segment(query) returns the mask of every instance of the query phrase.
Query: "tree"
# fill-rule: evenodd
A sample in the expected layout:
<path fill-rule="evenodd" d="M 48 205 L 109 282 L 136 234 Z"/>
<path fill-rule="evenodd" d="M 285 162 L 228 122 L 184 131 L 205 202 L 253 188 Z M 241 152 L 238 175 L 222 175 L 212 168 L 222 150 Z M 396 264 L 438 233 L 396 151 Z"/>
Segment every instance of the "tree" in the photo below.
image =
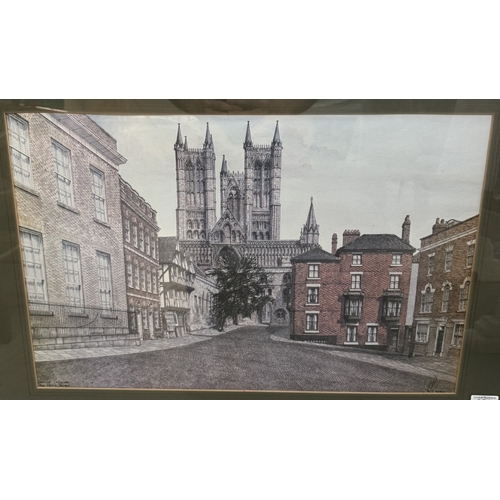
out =
<path fill-rule="evenodd" d="M 260 311 L 267 303 L 271 303 L 274 299 L 267 293 L 268 275 L 262 267 L 258 265 L 253 258 L 246 257 L 238 258 L 229 254 L 219 257 L 219 267 L 209 270 L 207 274 L 216 278 L 218 292 L 214 294 L 213 309 L 214 318 L 219 331 L 222 331 L 228 318 L 232 318 L 234 324 L 238 324 L 238 316 L 249 317 L 256 311 Z"/>

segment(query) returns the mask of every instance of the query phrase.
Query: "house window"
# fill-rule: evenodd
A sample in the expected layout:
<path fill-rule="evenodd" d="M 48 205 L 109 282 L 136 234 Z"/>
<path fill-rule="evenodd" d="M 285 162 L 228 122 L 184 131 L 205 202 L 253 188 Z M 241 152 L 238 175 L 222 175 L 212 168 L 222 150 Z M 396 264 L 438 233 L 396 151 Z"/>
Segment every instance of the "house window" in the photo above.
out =
<path fill-rule="evenodd" d="M 124 230 L 125 238 L 126 242 L 130 242 L 130 221 L 128 218 L 124 218 Z"/>
<path fill-rule="evenodd" d="M 352 257 L 352 265 L 357 266 L 363 265 L 362 264 L 362 254 L 353 254 Z"/>
<path fill-rule="evenodd" d="M 368 326 L 368 332 L 367 341 L 370 342 L 377 342 L 377 340 L 378 326 Z"/>
<path fill-rule="evenodd" d="M 319 287 L 308 287 L 307 290 L 307 303 L 310 304 L 318 304 L 319 302 Z"/>
<path fill-rule="evenodd" d="M 464 324 L 455 324 L 452 338 L 451 345 L 457 347 L 461 347 L 463 338 L 464 328 Z"/>
<path fill-rule="evenodd" d="M 14 180 L 26 187 L 33 188 L 34 186 L 31 163 L 30 162 L 29 139 L 29 131 L 27 122 L 16 116 L 12 115 L 8 115 L 8 127 L 9 141 L 11 156 L 11 160 L 13 168 Z"/>
<path fill-rule="evenodd" d="M 434 257 L 435 257 L 434 255 L 430 255 L 429 257 L 428 264 L 428 275 L 432 275 L 434 271 L 434 261 L 435 263 Z"/>
<path fill-rule="evenodd" d="M 421 303 L 421 312 L 424 313 L 430 313 L 432 309 L 434 294 L 433 290 L 432 290 L 431 286 L 427 286 L 422 294 Z"/>
<path fill-rule="evenodd" d="M 94 201 L 95 217 L 98 221 L 107 222 L 107 217 L 105 196 L 105 192 L 104 173 L 94 168 L 91 168 L 92 184 L 92 193 Z"/>
<path fill-rule="evenodd" d="M 357 338 L 358 328 L 357 326 L 348 326 L 347 329 L 347 342 L 357 342 Z"/>
<path fill-rule="evenodd" d="M 148 330 L 148 317 L 147 310 L 142 309 L 141 311 L 142 321 L 142 325 L 144 330 Z"/>
<path fill-rule="evenodd" d="M 151 256 L 154 258 L 156 258 L 156 240 L 154 234 L 151 240 Z"/>
<path fill-rule="evenodd" d="M 147 287 L 147 291 L 150 292 L 152 291 L 152 278 L 150 269 L 148 268 L 146 271 Z"/>
<path fill-rule="evenodd" d="M 449 299 L 451 286 L 447 283 L 442 289 L 443 294 L 442 295 L 442 303 L 441 312 L 446 312 L 448 311 L 449 303 Z"/>
<path fill-rule="evenodd" d="M 446 272 L 451 271 L 452 265 L 453 251 L 453 247 L 447 247 L 445 251 L 445 263 L 444 268 Z"/>
<path fill-rule="evenodd" d="M 309 331 L 318 331 L 318 315 L 319 314 L 316 313 L 312 314 L 306 314 L 306 330 Z"/>
<path fill-rule="evenodd" d="M 150 236 L 149 232 L 146 232 L 145 237 L 145 250 L 146 254 L 150 255 Z"/>
<path fill-rule="evenodd" d="M 392 260 L 391 265 L 398 265 L 396 266 L 402 265 L 402 254 L 393 254 L 392 256 Z"/>
<path fill-rule="evenodd" d="M 66 242 L 62 243 L 63 262 L 65 275 L 66 289 L 66 293 L 68 305 L 80 310 L 83 306 L 83 294 L 81 270 L 80 251 L 79 246 Z"/>
<path fill-rule="evenodd" d="M 136 289 L 140 289 L 140 288 L 139 267 L 137 263 L 137 261 L 135 261 L 133 265 L 134 285 L 134 286 Z"/>
<path fill-rule="evenodd" d="M 428 341 L 428 324 L 424 323 L 419 323 L 417 324 L 415 340 L 420 343 L 424 343 Z"/>
<path fill-rule="evenodd" d="M 308 278 L 319 278 L 319 264 L 309 264 L 308 267 Z"/>
<path fill-rule="evenodd" d="M 468 243 L 467 253 L 466 258 L 466 268 L 468 268 L 472 267 L 474 254 L 475 248 L 475 240 L 473 241 Z"/>
<path fill-rule="evenodd" d="M 98 252 L 97 253 L 98 268 L 100 301 L 102 309 L 112 310 L 112 291 L 111 268 L 110 255 Z"/>
<path fill-rule="evenodd" d="M 139 229 L 139 249 L 142 251 L 144 251 L 144 230 L 141 226 Z"/>
<path fill-rule="evenodd" d="M 396 290 L 400 288 L 400 275 L 391 274 L 390 277 L 390 284 L 389 288 L 393 290 Z"/>
<path fill-rule="evenodd" d="M 64 205 L 70 207 L 74 207 L 72 180 L 70 158 L 70 154 L 69 150 L 54 141 L 52 143 L 52 151 L 56 180 L 56 184 L 58 199 L 59 202 Z"/>
<path fill-rule="evenodd" d="M 141 290 L 146 291 L 146 273 L 145 268 L 141 266 L 140 271 Z"/>
<path fill-rule="evenodd" d="M 464 284 L 460 286 L 459 298 L 458 311 L 465 311 L 466 309 L 467 302 L 468 298 L 469 287 L 470 283 L 468 279 L 464 280 Z"/>
<path fill-rule="evenodd" d="M 27 231 L 21 229 L 21 245 L 23 257 L 23 262 L 28 298 L 29 302 L 47 303 L 47 297 L 44 262 L 43 253 L 42 238 L 41 234 Z"/>
<path fill-rule="evenodd" d="M 132 240 L 133 244 L 137 249 L 138 245 L 138 231 L 137 224 L 135 223 L 133 223 L 132 228 Z"/>
<path fill-rule="evenodd" d="M 383 315 L 386 317 L 396 318 L 400 316 L 401 302 L 402 301 L 396 300 L 389 300 L 389 299 L 384 302 Z"/>
<path fill-rule="evenodd" d="M 345 316 L 354 317 L 360 317 L 362 310 L 362 301 L 360 298 L 352 297 L 347 297 L 345 301 Z"/>
<path fill-rule="evenodd" d="M 127 286 L 130 288 L 134 287 L 133 286 L 133 275 L 132 264 L 129 260 L 126 264 L 127 282 Z"/>
<path fill-rule="evenodd" d="M 359 290 L 361 287 L 361 274 L 351 274 L 351 284 L 350 288 L 354 290 Z"/>
<path fill-rule="evenodd" d="M 156 308 L 154 311 L 154 320 L 155 328 L 158 329 L 160 328 L 160 317 L 159 312 Z"/>
<path fill-rule="evenodd" d="M 157 281 L 157 277 L 156 270 L 153 270 L 152 275 L 152 279 L 153 293 L 157 293 L 158 291 Z"/>

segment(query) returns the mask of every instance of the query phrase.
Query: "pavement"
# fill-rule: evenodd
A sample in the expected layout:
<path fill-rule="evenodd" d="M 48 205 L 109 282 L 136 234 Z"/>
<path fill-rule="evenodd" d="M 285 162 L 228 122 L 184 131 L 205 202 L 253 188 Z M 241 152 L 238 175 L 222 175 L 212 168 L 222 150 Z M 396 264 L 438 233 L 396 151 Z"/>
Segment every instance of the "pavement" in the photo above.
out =
<path fill-rule="evenodd" d="M 454 358 L 444 358 L 431 356 L 410 358 L 399 354 L 374 351 L 366 352 L 359 349 L 341 346 L 292 341 L 286 328 L 276 329 L 272 328 L 270 336 L 271 341 L 289 343 L 299 347 L 314 348 L 329 351 L 335 357 L 354 360 L 387 368 L 420 375 L 432 378 L 436 375 L 439 379 L 451 382 L 456 382 L 458 360 Z M 209 340 L 214 337 L 248 325 L 230 325 L 222 332 L 209 328 L 193 332 L 183 337 L 148 340 L 137 346 L 128 346 L 72 349 L 35 351 L 35 362 L 44 362 L 136 354 L 141 353 L 167 350 Z"/>

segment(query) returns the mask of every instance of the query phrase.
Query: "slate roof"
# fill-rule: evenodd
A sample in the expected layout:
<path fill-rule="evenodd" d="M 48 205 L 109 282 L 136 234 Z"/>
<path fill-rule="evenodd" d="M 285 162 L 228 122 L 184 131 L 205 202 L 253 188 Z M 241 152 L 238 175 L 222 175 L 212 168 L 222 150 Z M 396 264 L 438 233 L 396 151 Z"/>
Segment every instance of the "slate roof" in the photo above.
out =
<path fill-rule="evenodd" d="M 339 258 L 330 253 L 325 251 L 320 248 L 314 248 L 310 250 L 295 257 L 291 259 L 291 262 L 305 262 L 316 261 L 320 262 L 337 261 L 340 259 Z"/>
<path fill-rule="evenodd" d="M 158 237 L 158 250 L 159 262 L 162 263 L 172 262 L 174 260 L 177 241 L 176 237 Z"/>
<path fill-rule="evenodd" d="M 342 252 L 361 251 L 383 251 L 414 252 L 415 248 L 405 242 L 399 237 L 393 234 L 366 234 L 362 235 L 352 242 L 338 249 L 336 255 Z"/>

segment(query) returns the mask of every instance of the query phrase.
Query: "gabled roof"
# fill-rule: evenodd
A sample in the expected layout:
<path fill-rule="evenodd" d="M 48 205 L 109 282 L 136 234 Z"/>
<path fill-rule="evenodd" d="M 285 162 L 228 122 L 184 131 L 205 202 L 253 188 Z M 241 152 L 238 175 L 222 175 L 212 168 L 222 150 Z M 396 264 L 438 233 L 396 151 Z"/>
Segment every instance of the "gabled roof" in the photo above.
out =
<path fill-rule="evenodd" d="M 318 247 L 319 248 L 314 248 L 291 259 L 291 262 L 309 262 L 314 261 L 321 262 L 338 261 L 339 258 L 330 253 L 325 251 Z"/>
<path fill-rule="evenodd" d="M 361 251 L 385 251 L 414 252 L 415 248 L 405 242 L 399 237 L 393 234 L 365 234 L 360 236 L 352 242 L 338 249 L 336 255 L 342 252 Z"/>

